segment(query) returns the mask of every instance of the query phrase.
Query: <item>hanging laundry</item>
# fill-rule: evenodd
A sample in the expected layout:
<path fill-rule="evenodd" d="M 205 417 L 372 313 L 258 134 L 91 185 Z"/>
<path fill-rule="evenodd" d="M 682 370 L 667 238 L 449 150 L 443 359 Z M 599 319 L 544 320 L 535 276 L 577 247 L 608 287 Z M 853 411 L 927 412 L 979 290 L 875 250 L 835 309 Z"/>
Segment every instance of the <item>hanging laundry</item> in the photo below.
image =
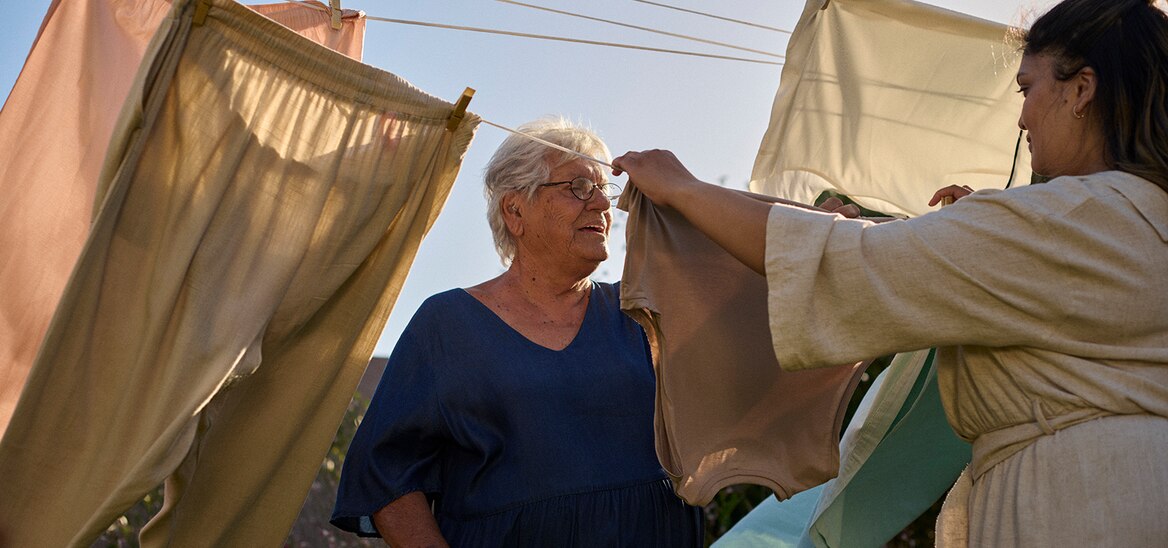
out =
<path fill-rule="evenodd" d="M 170 0 L 56 0 L 50 7 L 21 74 L 0 113 L 0 222 L 0 437 L 4 432 L 62 292 L 88 234 L 99 198 L 96 194 L 98 176 L 118 113 L 149 43 L 172 4 Z M 250 8 L 322 44 L 360 61 L 366 20 L 357 11 L 345 10 L 341 30 L 330 28 L 328 13 L 300 3 L 264 4 Z"/>
<path fill-rule="evenodd" d="M 315 42 L 354 59 L 358 61 L 362 60 L 367 19 L 361 11 L 346 9 L 341 10 L 341 29 L 332 28 L 331 15 L 324 3 L 318 1 L 310 3 L 301 1 L 253 5 L 247 7 Z M 313 9 L 312 4 L 318 5 L 320 9 Z"/>
<path fill-rule="evenodd" d="M 742 483 L 765 485 L 783 500 L 834 477 L 839 467 L 839 435 L 847 403 L 867 363 L 857 363 L 803 372 L 784 371 L 776 361 L 769 330 L 766 279 L 739 262 L 672 210 L 657 208 L 633 187 L 626 190 L 617 206 L 629 212 L 626 234 L 627 243 L 620 306 L 645 328 L 651 344 L 657 379 L 655 427 L 658 458 L 675 483 L 677 494 L 692 504 L 705 505 L 722 487 Z"/>
<path fill-rule="evenodd" d="M 839 476 L 816 489 L 813 500 L 763 501 L 715 544 L 720 547 L 749 546 L 762 542 L 772 545 L 839 547 L 883 545 L 938 500 L 953 483 L 970 459 L 972 446 L 956 437 L 946 420 L 936 380 L 935 351 L 923 350 L 898 354 L 872 384 L 848 426 L 840 443 L 841 461 Z"/>
<path fill-rule="evenodd" d="M 453 130 L 447 127 L 453 105 L 419 91 L 401 79 L 321 47 L 231 0 L 184 0 L 176 2 L 150 45 L 117 124 L 97 189 L 103 200 L 0 447 L 0 531 L 11 546 L 85 546 L 140 497 L 166 479 L 166 506 L 142 533 L 143 545 L 261 546 L 282 543 L 335 432 L 421 240 L 444 203 L 479 119 L 469 112 Z"/>
<path fill-rule="evenodd" d="M 53 3 L 22 71 L 0 113 L 0 201 L 0 435 L 4 432 L 56 306 L 87 236 L 92 219 L 97 178 L 113 126 L 151 36 L 171 6 L 163 0 L 78 0 Z"/>
<path fill-rule="evenodd" d="M 928 211 L 927 202 L 935 190 L 953 184 L 976 188 L 1005 188 L 1014 168 L 1014 186 L 1030 181 L 1029 157 L 1024 142 L 1020 148 L 1017 120 L 1022 98 L 1014 81 L 1020 56 L 1003 25 L 908 0 L 809 0 L 789 42 L 770 121 L 753 168 L 750 190 L 808 204 L 824 190 L 835 190 L 848 195 L 867 208 L 899 216 L 915 216 Z"/>

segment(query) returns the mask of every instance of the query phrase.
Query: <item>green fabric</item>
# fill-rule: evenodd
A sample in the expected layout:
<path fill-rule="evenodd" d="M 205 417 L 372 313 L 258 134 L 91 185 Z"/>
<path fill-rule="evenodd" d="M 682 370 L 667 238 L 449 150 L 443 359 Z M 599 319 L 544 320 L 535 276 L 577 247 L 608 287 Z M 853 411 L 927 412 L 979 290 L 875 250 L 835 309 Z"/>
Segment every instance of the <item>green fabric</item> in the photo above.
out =
<path fill-rule="evenodd" d="M 857 547 L 882 545 L 942 496 L 970 460 L 970 445 L 957 438 L 948 425 L 940 401 L 934 362 L 934 350 L 899 354 L 873 384 L 841 442 L 841 469 L 839 477 L 814 490 L 818 499 L 814 509 L 798 497 L 783 502 L 769 499 L 749 514 L 715 545 L 720 546 L 831 546 Z M 796 529 L 800 529 L 797 544 L 792 539 Z"/>
<path fill-rule="evenodd" d="M 729 531 L 718 539 L 713 546 L 720 547 L 769 547 L 796 548 L 805 535 L 808 522 L 824 489 L 824 484 L 799 493 L 781 503 L 774 496 L 769 497 L 744 517 Z"/>

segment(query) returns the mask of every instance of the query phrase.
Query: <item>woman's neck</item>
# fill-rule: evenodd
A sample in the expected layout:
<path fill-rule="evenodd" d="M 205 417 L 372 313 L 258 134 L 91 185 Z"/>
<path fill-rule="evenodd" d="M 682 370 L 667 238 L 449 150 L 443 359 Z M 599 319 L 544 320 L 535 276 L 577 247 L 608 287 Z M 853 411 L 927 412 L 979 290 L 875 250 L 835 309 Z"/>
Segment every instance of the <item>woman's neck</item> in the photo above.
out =
<path fill-rule="evenodd" d="M 498 278 L 501 286 L 522 296 L 531 303 L 537 303 L 544 306 L 571 307 L 589 295 L 591 288 L 591 281 L 586 274 L 559 271 L 536 267 L 527 262 L 517 260 L 512 263 L 507 271 Z"/>
<path fill-rule="evenodd" d="M 505 273 L 491 280 L 465 290 L 493 311 L 497 316 L 530 341 L 553 350 L 560 350 L 568 346 L 575 338 L 584 320 L 588 307 L 592 284 L 588 278 L 563 274 L 556 276 L 526 268 L 522 262 L 515 261 Z"/>

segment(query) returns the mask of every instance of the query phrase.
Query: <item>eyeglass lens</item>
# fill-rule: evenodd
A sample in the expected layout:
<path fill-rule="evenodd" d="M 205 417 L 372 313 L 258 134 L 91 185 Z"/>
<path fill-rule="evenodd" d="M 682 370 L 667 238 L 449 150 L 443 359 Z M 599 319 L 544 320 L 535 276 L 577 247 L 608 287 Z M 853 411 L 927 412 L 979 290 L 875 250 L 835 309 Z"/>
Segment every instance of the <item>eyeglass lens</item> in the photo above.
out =
<path fill-rule="evenodd" d="M 583 177 L 578 177 L 571 182 L 571 192 L 578 198 L 582 200 L 590 200 L 598 187 L 607 197 L 611 197 L 610 193 L 614 191 L 619 192 L 619 187 L 613 184 L 609 183 L 598 185 L 590 179 Z"/>

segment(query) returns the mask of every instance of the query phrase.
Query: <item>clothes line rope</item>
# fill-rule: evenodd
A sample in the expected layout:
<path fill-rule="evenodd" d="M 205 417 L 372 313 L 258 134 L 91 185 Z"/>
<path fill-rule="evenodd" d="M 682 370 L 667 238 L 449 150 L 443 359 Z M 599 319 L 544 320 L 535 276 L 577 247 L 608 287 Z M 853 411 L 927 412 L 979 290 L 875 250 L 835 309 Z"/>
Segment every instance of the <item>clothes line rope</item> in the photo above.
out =
<path fill-rule="evenodd" d="M 512 0 L 496 0 L 497 2 L 535 9 L 613 25 L 693 41 L 782 59 L 785 56 L 768 51 L 749 48 L 723 42 L 677 33 L 616 21 L 576 13 Z"/>
<path fill-rule="evenodd" d="M 527 38 L 630 49 L 716 59 L 728 60 L 775 66 L 783 66 L 783 62 L 705 53 L 654 47 L 562 37 L 482 28 L 379 17 L 366 14 L 367 20 L 444 29 L 504 35 Z M 304 0 L 291 0 L 291 1 L 324 11 L 329 9 L 316 3 Z"/>
<path fill-rule="evenodd" d="M 368 20 L 411 25 L 494 34 L 537 39 L 594 45 L 683 55 L 745 62 L 777 66 L 782 66 L 783 62 L 778 62 L 731 56 L 635 45 L 544 35 L 453 25 L 387 18 L 365 15 Z"/>
<path fill-rule="evenodd" d="M 571 154 L 580 158 L 601 164 L 607 166 L 611 169 L 615 169 L 610 163 L 581 153 L 545 140 L 516 130 L 502 125 L 491 122 L 485 119 L 480 119 L 481 123 L 495 127 L 555 149 Z"/>
<path fill-rule="evenodd" d="M 488 120 L 484 118 L 479 118 L 482 124 L 488 125 L 525 138 L 571 155 L 615 169 L 610 163 L 514 129 Z M 459 30 L 470 30 L 531 37 L 543 37 L 538 35 L 526 35 L 519 33 L 512 33 L 505 31 L 495 31 L 467 27 L 391 19 L 366 15 L 366 19 L 372 20 L 448 28 Z M 654 51 L 688 54 L 719 58 L 733 59 L 765 64 L 780 65 L 783 63 L 745 59 L 688 52 L 681 52 L 634 46 L 625 46 Z M 324 7 L 316 3 L 303 0 L 292 0 L 298 3 L 314 8 L 328 11 Z M 558 37 L 544 37 L 545 38 L 568 41 L 578 41 L 573 39 L 565 39 Z M 599 45 L 613 45 L 611 44 L 588 41 L 582 41 L 586 43 L 591 43 Z"/>
<path fill-rule="evenodd" d="M 742 20 L 717 15 L 662 3 L 646 0 L 632 0 L 637 2 L 698 15 L 711 18 L 773 31 L 790 35 L 792 32 L 787 30 Z"/>

